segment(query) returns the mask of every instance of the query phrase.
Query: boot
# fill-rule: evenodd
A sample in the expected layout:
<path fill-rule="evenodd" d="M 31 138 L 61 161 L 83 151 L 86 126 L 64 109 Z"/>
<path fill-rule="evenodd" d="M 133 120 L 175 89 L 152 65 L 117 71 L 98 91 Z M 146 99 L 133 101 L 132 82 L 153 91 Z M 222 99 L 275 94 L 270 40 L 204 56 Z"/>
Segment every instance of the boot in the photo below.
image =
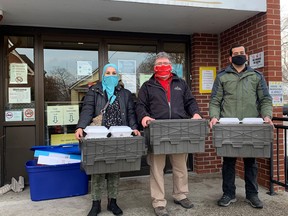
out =
<path fill-rule="evenodd" d="M 110 198 L 112 199 L 108 198 L 108 201 L 107 210 L 112 212 L 114 215 L 119 216 L 123 214 L 123 212 L 119 207 L 116 202 L 116 199 Z"/>
<path fill-rule="evenodd" d="M 95 200 L 97 201 L 93 201 L 92 207 L 90 211 L 87 216 L 97 216 L 101 211 L 101 200 Z"/>

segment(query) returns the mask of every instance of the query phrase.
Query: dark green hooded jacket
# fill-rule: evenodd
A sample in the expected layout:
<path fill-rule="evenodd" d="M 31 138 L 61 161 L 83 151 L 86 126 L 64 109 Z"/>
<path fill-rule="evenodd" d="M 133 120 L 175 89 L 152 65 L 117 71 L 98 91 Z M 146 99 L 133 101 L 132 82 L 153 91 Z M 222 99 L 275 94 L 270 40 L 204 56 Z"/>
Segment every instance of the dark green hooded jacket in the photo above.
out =
<path fill-rule="evenodd" d="M 209 112 L 210 118 L 216 117 L 218 119 L 222 117 L 239 118 L 237 119 L 241 120 L 246 117 L 261 117 L 263 118 L 267 116 L 272 117 L 272 99 L 269 92 L 265 79 L 261 72 L 256 71 L 247 65 L 245 71 L 238 73 L 231 65 L 218 73 L 214 82 L 209 107 Z"/>

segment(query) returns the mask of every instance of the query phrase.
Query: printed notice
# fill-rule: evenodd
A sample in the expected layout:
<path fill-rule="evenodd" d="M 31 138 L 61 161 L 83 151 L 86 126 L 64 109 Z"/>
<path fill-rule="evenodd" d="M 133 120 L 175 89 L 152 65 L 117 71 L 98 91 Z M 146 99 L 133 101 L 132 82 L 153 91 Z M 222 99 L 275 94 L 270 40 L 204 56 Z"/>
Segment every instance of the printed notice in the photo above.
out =
<path fill-rule="evenodd" d="M 152 74 L 148 74 L 140 73 L 139 77 L 140 87 L 141 87 L 143 83 L 147 81 L 151 78 Z"/>
<path fill-rule="evenodd" d="M 272 98 L 273 106 L 283 106 L 283 95 L 282 82 L 269 82 L 269 92 Z"/>
<path fill-rule="evenodd" d="M 264 67 L 264 52 L 258 52 L 260 53 L 252 54 L 249 56 L 249 63 L 250 67 L 252 67 L 254 69 L 260 68 Z"/>
<path fill-rule="evenodd" d="M 27 68 L 28 68 L 26 63 L 10 63 L 9 67 L 10 79 L 10 84 L 27 84 L 27 75 L 28 77 Z"/>
<path fill-rule="evenodd" d="M 63 106 L 48 106 L 47 109 L 47 126 L 50 126 L 63 125 Z"/>
<path fill-rule="evenodd" d="M 136 74 L 136 60 L 118 60 L 118 65 L 119 73 L 122 74 Z"/>
<path fill-rule="evenodd" d="M 80 76 L 84 76 L 91 75 L 92 73 L 92 61 L 77 61 L 77 75 Z"/>
<path fill-rule="evenodd" d="M 67 144 L 72 143 L 77 143 L 78 141 L 77 139 L 76 141 L 75 134 L 73 133 L 69 133 L 67 134 L 51 134 L 51 145 Z"/>
<path fill-rule="evenodd" d="M 25 87 L 13 88 L 12 87 L 8 89 L 8 97 L 9 103 L 13 104 L 22 103 L 31 103 L 31 89 L 30 87 L 24 88 Z"/>
<path fill-rule="evenodd" d="M 215 77 L 216 77 L 216 67 L 200 67 L 200 85 L 199 92 L 202 93 L 211 93 Z"/>
<path fill-rule="evenodd" d="M 24 108 L 23 111 L 23 120 L 26 121 L 35 121 L 35 109 L 33 108 Z"/>
<path fill-rule="evenodd" d="M 5 121 L 22 121 L 22 112 L 20 111 L 5 111 Z"/>
<path fill-rule="evenodd" d="M 63 106 L 63 116 L 64 114 L 63 121 L 64 125 L 73 125 L 77 124 L 79 117 L 79 105 L 67 105 Z"/>
<path fill-rule="evenodd" d="M 134 74 L 121 74 L 121 78 L 124 85 L 126 89 L 130 90 L 132 93 L 136 93 L 136 75 Z"/>

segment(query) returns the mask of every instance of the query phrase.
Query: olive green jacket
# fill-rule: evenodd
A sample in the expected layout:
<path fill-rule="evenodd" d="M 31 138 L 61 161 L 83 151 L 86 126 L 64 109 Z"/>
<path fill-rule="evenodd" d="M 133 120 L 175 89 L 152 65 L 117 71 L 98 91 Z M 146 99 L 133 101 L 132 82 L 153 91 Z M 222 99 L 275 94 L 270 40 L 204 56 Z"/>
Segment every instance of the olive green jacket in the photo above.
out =
<path fill-rule="evenodd" d="M 218 119 L 222 117 L 239 118 L 237 119 L 241 120 L 246 117 L 261 117 L 263 118 L 267 116 L 272 117 L 272 99 L 269 92 L 265 79 L 261 72 L 256 71 L 249 66 L 246 67 L 245 71 L 238 73 L 231 65 L 218 73 L 214 82 L 209 107 L 209 112 L 210 118 L 216 117 Z"/>

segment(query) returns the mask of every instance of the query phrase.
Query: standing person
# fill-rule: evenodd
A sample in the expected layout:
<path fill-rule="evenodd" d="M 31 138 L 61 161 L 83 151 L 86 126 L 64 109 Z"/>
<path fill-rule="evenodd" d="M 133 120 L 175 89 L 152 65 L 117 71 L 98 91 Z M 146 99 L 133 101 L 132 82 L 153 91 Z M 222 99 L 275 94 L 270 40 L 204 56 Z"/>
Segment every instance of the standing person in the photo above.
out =
<path fill-rule="evenodd" d="M 136 114 L 143 127 L 147 127 L 147 123 L 156 119 L 187 119 L 192 117 L 195 119 L 201 119 L 200 113 L 197 103 L 185 81 L 179 78 L 176 74 L 172 73 L 172 64 L 169 55 L 163 51 L 157 54 L 154 66 L 154 73 L 152 77 L 142 85 L 139 91 L 138 100 L 136 107 Z M 150 166 L 150 188 L 152 200 L 152 204 L 156 215 L 161 216 L 169 216 L 166 206 L 167 202 L 165 198 L 164 179 L 164 171 L 166 156 L 165 154 L 155 155 L 152 153 L 148 153 L 147 162 Z M 188 176 L 186 163 L 188 154 L 184 153 L 185 154 L 173 154 L 169 156 L 173 172 L 173 194 L 174 202 L 185 208 L 192 208 L 193 206 L 192 202 L 187 198 L 188 192 Z"/>
<path fill-rule="evenodd" d="M 271 116 L 272 118 L 272 100 L 265 80 L 262 74 L 246 64 L 248 58 L 244 46 L 236 45 L 231 48 L 229 60 L 231 64 L 226 68 L 218 73 L 213 86 L 209 109 L 209 114 L 211 119 L 210 124 L 211 129 L 218 121 L 220 117 L 235 117 L 241 120 L 246 117 L 262 117 L 264 121 L 272 125 Z M 235 183 L 235 164 L 237 158 L 231 157 L 224 157 L 223 160 L 222 173 L 223 183 L 222 185 L 223 195 L 219 201 L 218 199 L 218 205 L 226 207 L 226 206 L 237 201 L 235 195 L 236 188 Z M 257 173 L 258 171 L 256 160 L 255 158 L 244 158 L 246 200 L 255 208 L 263 208 L 263 204 L 258 195 Z"/>
<path fill-rule="evenodd" d="M 132 127 L 134 135 L 140 135 L 140 133 L 137 129 L 137 122 L 134 108 L 134 104 L 131 93 L 129 90 L 123 88 L 119 83 L 119 75 L 117 66 L 113 64 L 106 64 L 103 69 L 102 78 L 102 82 L 90 87 L 85 97 L 82 109 L 75 133 L 75 137 L 79 140 L 83 135 L 83 129 L 91 123 L 93 117 L 98 116 L 109 99 L 109 104 L 105 112 L 102 122 L 102 124 L 108 128 L 111 126 L 117 126 L 126 125 Z M 93 174 L 91 177 L 91 193 L 93 202 L 92 207 L 88 215 L 89 216 L 95 216 L 101 212 L 101 196 L 103 192 L 105 183 L 105 174 Z M 120 175 L 119 173 L 106 173 L 107 181 L 107 185 L 108 201 L 107 210 L 111 211 L 115 215 L 122 215 L 123 213 L 116 202 Z"/>

